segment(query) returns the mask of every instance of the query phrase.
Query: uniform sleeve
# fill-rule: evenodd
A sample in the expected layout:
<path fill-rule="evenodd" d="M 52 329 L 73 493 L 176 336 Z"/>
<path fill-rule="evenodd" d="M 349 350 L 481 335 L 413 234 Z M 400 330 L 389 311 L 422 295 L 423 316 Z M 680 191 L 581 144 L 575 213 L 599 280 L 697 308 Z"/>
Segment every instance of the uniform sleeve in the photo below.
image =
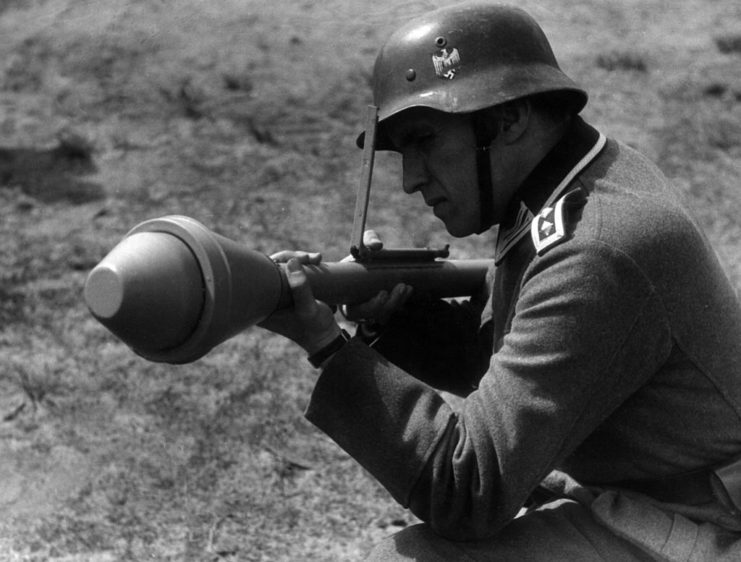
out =
<path fill-rule="evenodd" d="M 442 535 L 458 541 L 490 537 L 513 518 L 532 490 L 631 394 L 647 380 L 670 352 L 671 340 L 663 309 L 649 281 L 629 258 L 600 242 L 581 243 L 570 241 L 534 259 L 524 275 L 512 325 L 476 391 L 470 394 L 457 414 L 430 388 L 356 341 L 336 355 L 318 379 L 306 415 L 378 479 L 395 498 Z"/>

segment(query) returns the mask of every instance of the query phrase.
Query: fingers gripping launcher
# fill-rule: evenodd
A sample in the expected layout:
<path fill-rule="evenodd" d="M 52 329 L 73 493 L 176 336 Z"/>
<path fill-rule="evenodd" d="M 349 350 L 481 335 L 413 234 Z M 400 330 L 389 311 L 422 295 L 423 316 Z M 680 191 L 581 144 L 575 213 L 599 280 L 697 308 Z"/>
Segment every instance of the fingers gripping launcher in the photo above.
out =
<path fill-rule="evenodd" d="M 217 345 L 266 318 L 275 311 L 293 305 L 284 265 L 275 263 L 267 256 L 211 231 L 198 221 L 182 216 L 167 216 L 138 224 L 91 272 L 86 282 L 84 294 L 87 305 L 96 319 L 128 345 L 138 354 L 151 361 L 179 364 L 196 361 Z M 403 259 L 382 260 L 366 263 L 353 261 L 332 263 L 304 267 L 316 298 L 331 304 L 349 304 L 370 299 L 381 290 L 388 290 L 400 282 L 412 285 L 418 293 L 440 298 L 471 295 L 481 288 L 490 260 Z"/>

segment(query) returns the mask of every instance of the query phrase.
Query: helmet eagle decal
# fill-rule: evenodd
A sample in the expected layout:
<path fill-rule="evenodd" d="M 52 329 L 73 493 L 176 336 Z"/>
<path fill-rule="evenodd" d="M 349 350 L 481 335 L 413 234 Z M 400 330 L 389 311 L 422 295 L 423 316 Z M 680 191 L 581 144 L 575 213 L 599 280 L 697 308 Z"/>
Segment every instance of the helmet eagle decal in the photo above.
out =
<path fill-rule="evenodd" d="M 444 38 L 440 38 L 435 42 L 438 44 L 443 43 L 443 47 L 438 54 L 432 54 L 432 61 L 437 77 L 452 80 L 455 76 L 458 70 L 458 67 L 461 61 L 460 55 L 458 49 L 454 48 L 450 49 L 444 47 Z"/>

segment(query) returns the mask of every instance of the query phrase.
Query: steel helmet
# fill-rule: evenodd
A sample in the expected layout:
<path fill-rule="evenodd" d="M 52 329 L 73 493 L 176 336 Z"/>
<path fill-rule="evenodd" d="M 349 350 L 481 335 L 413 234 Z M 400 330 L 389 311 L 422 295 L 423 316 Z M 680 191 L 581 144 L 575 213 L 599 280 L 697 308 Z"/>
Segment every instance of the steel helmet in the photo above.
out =
<path fill-rule="evenodd" d="M 587 95 L 560 69 L 546 36 L 535 20 L 522 9 L 478 0 L 438 9 L 409 22 L 391 35 L 378 54 L 373 71 L 373 102 L 379 109 L 378 149 L 390 148 L 383 131 L 383 122 L 390 117 L 412 107 L 425 107 L 449 113 L 469 113 L 525 96 L 550 92 L 560 92 L 568 97 L 574 113 L 578 113 L 586 104 Z M 364 137 L 361 133 L 357 145 L 363 146 Z"/>

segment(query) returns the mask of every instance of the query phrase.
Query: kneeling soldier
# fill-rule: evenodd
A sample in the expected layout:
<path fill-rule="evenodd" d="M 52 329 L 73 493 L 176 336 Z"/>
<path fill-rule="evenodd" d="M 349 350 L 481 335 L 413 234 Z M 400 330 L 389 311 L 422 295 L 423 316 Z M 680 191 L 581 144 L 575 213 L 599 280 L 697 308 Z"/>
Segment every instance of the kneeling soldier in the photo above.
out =
<path fill-rule="evenodd" d="M 681 201 L 680 194 L 651 162 L 624 144 L 606 137 L 579 117 L 588 95 L 561 71 L 540 26 L 521 10 L 479 2 L 439 9 L 394 32 L 377 57 L 374 73 L 374 97 L 379 110 L 378 148 L 402 153 L 404 191 L 420 194 L 453 236 L 462 237 L 499 225 L 495 265 L 481 294 L 463 304 L 407 301 L 410 288 L 403 286 L 349 312 L 367 319 L 358 335 L 346 342 L 328 306 L 314 300 L 300 265 L 317 258 L 284 251 L 288 263 L 296 307 L 269 318 L 266 327 L 295 339 L 322 368 L 306 414 L 424 522 L 381 543 L 371 557 L 378 560 L 647 560 L 741 560 L 741 469 L 732 462 L 741 455 L 741 315 L 738 299 L 701 230 Z M 453 392 L 465 398 L 455 412 L 435 390 Z"/>

